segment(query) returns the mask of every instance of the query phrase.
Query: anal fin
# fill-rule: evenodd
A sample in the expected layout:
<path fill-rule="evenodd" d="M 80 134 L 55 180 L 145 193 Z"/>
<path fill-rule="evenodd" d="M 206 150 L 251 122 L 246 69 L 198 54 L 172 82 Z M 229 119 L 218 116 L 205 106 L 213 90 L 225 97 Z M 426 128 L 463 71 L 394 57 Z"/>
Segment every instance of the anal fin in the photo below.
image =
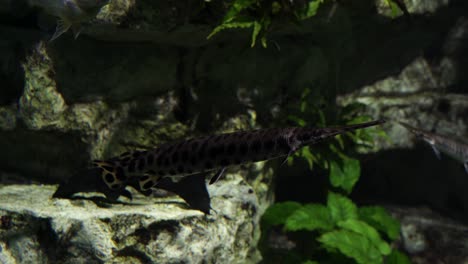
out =
<path fill-rule="evenodd" d="M 218 181 L 220 177 L 224 174 L 226 167 L 222 167 L 221 169 L 217 171 L 213 177 L 211 179 L 209 183 L 210 185 L 213 184 Z"/>
<path fill-rule="evenodd" d="M 205 178 L 205 173 L 200 173 L 188 176 L 187 176 L 177 182 L 173 182 L 171 178 L 167 177 L 161 179 L 158 183 L 156 187 L 162 189 L 172 192 L 176 194 L 186 201 L 191 208 L 202 211 L 203 213 L 208 214 L 210 213 L 211 205 L 211 201 L 206 187 Z"/>

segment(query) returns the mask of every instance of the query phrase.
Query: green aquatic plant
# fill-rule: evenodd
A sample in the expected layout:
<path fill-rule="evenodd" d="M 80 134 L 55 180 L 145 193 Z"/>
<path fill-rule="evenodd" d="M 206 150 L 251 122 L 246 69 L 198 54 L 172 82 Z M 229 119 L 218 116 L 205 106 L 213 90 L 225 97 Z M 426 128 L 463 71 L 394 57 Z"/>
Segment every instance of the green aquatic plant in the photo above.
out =
<path fill-rule="evenodd" d="M 401 264 L 410 263 L 406 256 L 391 247 L 391 242 L 397 239 L 399 235 L 399 223 L 386 212 L 384 208 L 376 206 L 359 207 L 351 200 L 345 196 L 336 192 L 329 192 L 326 205 L 313 203 L 305 204 L 290 201 L 275 204 L 268 209 L 262 219 L 262 227 L 264 231 L 273 226 L 282 225 L 285 232 L 308 232 L 319 244 L 310 249 L 312 257 L 316 256 L 321 262 L 328 262 L 335 258 L 345 256 L 357 263 L 383 263 L 384 258 L 388 264 L 397 263 Z M 344 263 L 354 263 L 348 261 Z"/>
<path fill-rule="evenodd" d="M 223 30 L 239 28 L 243 29 L 248 28 L 252 28 L 251 47 L 255 46 L 259 38 L 262 46 L 267 47 L 266 35 L 273 21 L 281 20 L 286 17 L 290 21 L 304 20 L 315 15 L 320 4 L 324 2 L 324 0 L 311 0 L 306 3 L 302 1 L 298 4 L 294 1 L 276 1 L 254 0 L 234 0 L 223 19 L 222 23 L 215 28 L 208 36 L 208 39 Z"/>
<path fill-rule="evenodd" d="M 301 232 L 309 235 L 309 239 L 315 240 L 319 244 L 312 244 L 309 255 L 298 258 L 305 263 L 319 263 L 307 259 L 313 258 L 323 263 L 336 263 L 337 259 L 340 259 L 339 263 L 357 263 L 361 264 L 374 263 L 383 263 L 392 264 L 401 264 L 410 263 L 409 259 L 402 253 L 390 245 L 399 237 L 400 226 L 398 221 L 392 217 L 382 206 L 367 206 L 359 207 L 343 193 L 349 192 L 349 186 L 354 186 L 355 181 L 354 177 L 343 177 L 341 188 L 336 191 L 329 191 L 326 204 L 313 203 L 303 204 L 291 201 L 277 203 L 268 208 L 262 218 L 262 230 L 265 235 L 271 227 L 282 226 L 283 232 Z M 334 178 L 339 178 L 346 174 L 352 174 L 359 175 L 359 161 L 351 159 L 344 162 L 344 166 L 336 169 L 330 168 L 330 182 Z"/>
<path fill-rule="evenodd" d="M 359 179 L 361 172 L 360 161 L 345 152 L 350 146 L 371 148 L 375 136 L 387 137 L 384 132 L 379 126 L 353 132 L 338 136 L 331 140 L 322 148 L 316 148 L 312 151 L 306 147 L 288 160 L 290 164 L 297 158 L 305 159 L 312 170 L 316 165 L 328 171 L 330 187 L 325 204 L 315 203 L 302 204 L 294 201 L 289 201 L 276 203 L 267 209 L 262 219 L 263 236 L 261 242 L 261 248 L 266 242 L 266 235 L 270 230 L 280 228 L 287 233 L 301 234 L 302 252 L 293 252 L 281 262 L 290 263 L 385 263 L 410 263 L 409 259 L 402 253 L 392 247 L 392 242 L 399 237 L 400 224 L 381 206 L 357 206 L 347 195 L 351 193 Z M 313 103 L 311 89 L 305 89 L 302 94 L 300 102 L 295 112 L 289 115 L 288 119 L 300 126 L 308 126 L 313 115 L 313 123 L 324 127 L 328 125 L 326 119 L 334 116 L 338 123 L 353 124 L 372 119 L 358 114 L 365 107 L 360 104 L 350 105 L 332 113 L 327 113 L 320 107 Z M 267 249 L 263 246 L 264 254 Z M 304 246 L 309 248 L 305 251 Z"/>
<path fill-rule="evenodd" d="M 229 5 L 228 11 L 224 16 L 221 24 L 214 28 L 207 38 L 209 39 L 220 32 L 229 29 L 252 29 L 251 42 L 251 47 L 255 46 L 259 39 L 262 46 L 267 48 L 267 40 L 266 36 L 271 27 L 275 22 L 296 23 L 314 17 L 317 13 L 320 7 L 325 3 L 331 2 L 335 3 L 335 0 L 312 0 L 292 1 L 280 0 L 276 1 L 266 0 L 234 0 Z M 399 13 L 401 4 L 397 5 L 402 0 L 385 0 L 385 2 L 392 10 L 393 17 Z"/>

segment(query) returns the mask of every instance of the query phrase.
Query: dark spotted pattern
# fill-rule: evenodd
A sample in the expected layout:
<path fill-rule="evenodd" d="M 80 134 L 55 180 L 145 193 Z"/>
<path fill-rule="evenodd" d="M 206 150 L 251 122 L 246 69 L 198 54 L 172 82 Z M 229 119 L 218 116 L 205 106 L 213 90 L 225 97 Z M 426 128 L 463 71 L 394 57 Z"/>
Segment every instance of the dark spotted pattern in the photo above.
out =
<path fill-rule="evenodd" d="M 271 159 L 290 155 L 302 146 L 315 143 L 329 137 L 352 130 L 380 124 L 382 120 L 339 128 L 308 129 L 304 128 L 294 128 L 259 130 L 211 136 L 179 142 L 175 144 L 166 144 L 158 148 L 148 151 L 135 151 L 131 153 L 127 152 L 118 157 L 103 161 L 95 161 L 94 165 L 100 168 L 102 178 L 110 189 L 116 190 L 126 186 L 131 177 L 138 177 L 139 185 L 142 190 L 147 190 L 155 186 L 160 178 L 167 176 L 185 175 L 220 169 L 232 165 Z"/>
<path fill-rule="evenodd" d="M 188 150 L 184 150 L 182 153 L 181 157 L 181 161 L 182 163 L 186 163 L 188 161 L 189 157 L 189 155 Z"/>
<path fill-rule="evenodd" d="M 132 157 L 127 157 L 129 156 L 125 157 L 122 159 L 121 158 L 121 163 L 124 164 L 128 164 L 131 158 Z"/>
<path fill-rule="evenodd" d="M 131 172 L 129 173 L 135 172 L 136 162 L 136 160 L 132 160 L 128 166 L 128 172 Z"/>
<path fill-rule="evenodd" d="M 140 158 L 138 162 L 138 169 L 139 171 L 143 171 L 145 168 L 146 163 L 146 159 L 144 158 Z"/>
<path fill-rule="evenodd" d="M 110 173 L 106 173 L 105 175 L 105 179 L 107 182 L 112 184 L 115 180 L 114 176 Z"/>
<path fill-rule="evenodd" d="M 120 181 L 125 181 L 126 179 L 125 174 L 123 168 L 119 166 L 118 168 L 117 166 L 116 174 L 116 178 Z"/>
<path fill-rule="evenodd" d="M 153 153 L 149 153 L 147 157 L 147 163 L 150 167 L 153 163 L 154 161 L 154 155 Z"/>
<path fill-rule="evenodd" d="M 172 163 L 174 164 L 178 162 L 179 157 L 179 153 L 177 151 L 173 153 L 172 156 Z"/>
<path fill-rule="evenodd" d="M 141 177 L 140 176 L 140 181 L 145 182 L 149 180 L 150 178 L 150 176 L 149 175 L 145 175 Z"/>
<path fill-rule="evenodd" d="M 112 172 L 114 171 L 114 168 L 112 166 L 104 165 L 101 167 L 107 171 Z"/>
<path fill-rule="evenodd" d="M 151 181 L 149 181 L 145 183 L 144 184 L 142 187 L 143 190 L 147 190 L 151 188 L 152 186 L 153 188 L 154 183 Z"/>

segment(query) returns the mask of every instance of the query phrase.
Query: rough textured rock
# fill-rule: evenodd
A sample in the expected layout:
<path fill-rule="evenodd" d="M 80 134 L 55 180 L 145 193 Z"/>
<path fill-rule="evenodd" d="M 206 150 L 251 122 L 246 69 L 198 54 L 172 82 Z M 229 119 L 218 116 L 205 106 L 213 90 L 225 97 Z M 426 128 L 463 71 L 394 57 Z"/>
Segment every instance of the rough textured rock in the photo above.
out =
<path fill-rule="evenodd" d="M 409 207 L 387 206 L 387 208 L 392 215 L 400 221 L 401 225 L 401 238 L 397 243 L 400 248 L 409 254 L 413 263 L 417 264 L 430 263 L 468 263 L 468 227 L 462 223 L 453 220 L 442 216 L 428 208 L 420 207 Z"/>
<path fill-rule="evenodd" d="M 457 89 L 456 85 L 464 78 L 457 67 L 463 59 L 468 31 L 468 19 L 461 17 L 449 32 L 443 46 L 441 54 L 435 59 L 431 59 L 421 56 L 416 58 L 396 75 L 377 81 L 354 92 L 338 97 L 338 103 L 345 105 L 356 101 L 367 105 L 368 113 L 374 116 L 380 116 L 391 121 L 402 121 L 423 129 L 437 133 L 462 138 L 468 134 L 468 124 L 467 120 L 468 106 L 468 96 L 465 88 Z M 389 122 L 387 126 L 391 141 L 381 141 L 381 149 L 391 148 L 412 147 L 412 137 L 410 132 L 393 122 Z"/>
<path fill-rule="evenodd" d="M 212 206 L 215 211 L 210 215 L 204 215 L 198 211 L 186 209 L 183 201 L 175 197 L 147 199 L 136 195 L 135 199 L 124 204 L 114 204 L 99 208 L 94 202 L 83 200 L 50 199 L 56 187 L 48 185 L 12 185 L 0 187 L 0 247 L 0 260 L 4 263 L 114 263 L 118 262 L 135 263 L 238 263 L 258 262 L 259 255 L 255 247 L 259 234 L 258 222 L 261 212 L 257 198 L 251 187 L 242 180 L 242 176 L 234 174 L 221 184 L 210 185 L 209 189 L 212 199 Z"/>
<path fill-rule="evenodd" d="M 439 8 L 446 6 L 451 1 L 447 0 L 410 0 L 412 1 L 406 0 L 401 1 L 405 4 L 410 14 L 423 14 L 432 13 L 436 12 Z M 376 0 L 377 6 L 380 13 L 389 16 L 393 16 L 392 8 L 388 5 L 388 1 L 382 0 Z"/>

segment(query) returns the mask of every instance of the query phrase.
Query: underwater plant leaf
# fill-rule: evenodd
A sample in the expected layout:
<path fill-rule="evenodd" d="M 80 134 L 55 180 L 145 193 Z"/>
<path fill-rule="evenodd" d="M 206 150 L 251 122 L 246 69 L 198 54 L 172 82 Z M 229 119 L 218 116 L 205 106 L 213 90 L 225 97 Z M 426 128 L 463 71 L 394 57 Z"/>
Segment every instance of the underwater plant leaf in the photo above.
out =
<path fill-rule="evenodd" d="M 307 162 L 309 166 L 309 169 L 312 170 L 315 159 L 314 155 L 311 152 L 309 146 L 308 146 L 301 148 L 301 155 Z"/>
<path fill-rule="evenodd" d="M 276 14 L 279 13 L 282 9 L 282 7 L 280 3 L 276 1 L 275 0 L 272 4 L 271 9 L 272 14 Z"/>
<path fill-rule="evenodd" d="M 319 204 L 309 204 L 302 207 L 293 212 L 287 219 L 285 225 L 286 230 L 293 231 L 302 230 L 306 230 L 311 231 L 319 229 L 326 230 L 330 230 L 333 228 L 333 224 L 331 221 L 331 216 L 328 208 L 323 205 Z"/>
<path fill-rule="evenodd" d="M 261 41 L 262 47 L 266 48 L 267 46 L 267 39 L 265 35 L 264 34 L 261 38 Z"/>
<path fill-rule="evenodd" d="M 342 151 L 345 147 L 343 137 L 344 136 L 340 134 L 340 135 L 335 136 L 335 140 L 337 141 L 340 148 Z"/>
<path fill-rule="evenodd" d="M 388 243 L 381 239 L 380 235 L 375 228 L 362 221 L 355 219 L 347 219 L 349 220 L 342 221 L 338 223 L 338 226 L 346 230 L 349 230 L 360 234 L 366 237 L 379 251 L 383 255 L 388 255 L 391 253 L 391 249 Z"/>
<path fill-rule="evenodd" d="M 302 20 L 307 19 L 316 15 L 318 9 L 321 3 L 323 3 L 323 0 L 310 0 L 306 8 L 297 13 L 297 17 Z"/>
<path fill-rule="evenodd" d="M 251 21 L 248 21 L 244 22 L 236 22 L 224 23 L 220 25 L 213 29 L 213 30 L 207 37 L 207 39 L 209 39 L 213 36 L 221 31 L 226 29 L 243 28 L 249 28 L 253 26 L 254 24 L 255 23 Z"/>
<path fill-rule="evenodd" d="M 232 5 L 231 7 L 226 14 L 223 20 L 223 23 L 227 23 L 230 22 L 235 19 L 240 12 L 252 6 L 256 3 L 256 0 L 235 0 Z"/>
<path fill-rule="evenodd" d="M 379 251 L 372 243 L 369 239 L 362 235 L 348 230 L 336 230 L 324 234 L 318 238 L 318 241 L 322 243 L 326 247 L 339 250 L 340 252 L 349 257 L 354 259 L 358 263 L 362 264 L 377 263 L 382 263 L 383 261 L 382 256 Z"/>
<path fill-rule="evenodd" d="M 387 5 L 389 6 L 391 10 L 391 14 L 392 18 L 394 18 L 398 16 L 404 12 L 404 10 L 402 10 L 394 0 L 386 0 Z"/>
<path fill-rule="evenodd" d="M 286 202 L 276 203 L 269 207 L 265 212 L 262 218 L 262 220 L 263 224 L 267 226 L 271 226 L 283 224 L 286 222 L 287 218 L 297 210 L 303 207 L 302 206 L 301 204 L 297 202 L 288 201 Z"/>
<path fill-rule="evenodd" d="M 412 263 L 408 256 L 401 252 L 395 249 L 391 252 L 391 254 L 386 257 L 386 264 L 410 264 Z"/>
<path fill-rule="evenodd" d="M 326 121 L 325 114 L 320 108 L 319 110 L 318 108 L 317 113 L 319 116 L 319 125 L 325 127 L 326 125 Z"/>
<path fill-rule="evenodd" d="M 310 1 L 307 8 L 306 17 L 304 18 L 308 18 L 316 15 L 318 9 L 320 5 L 323 1 L 324 0 L 312 0 L 314 1 Z"/>
<path fill-rule="evenodd" d="M 350 193 L 357 182 L 360 176 L 360 164 L 359 160 L 353 159 L 344 156 L 340 163 L 334 160 L 330 160 L 330 171 L 329 173 L 331 185 L 335 187 L 338 187 L 346 191 L 346 193 Z"/>
<path fill-rule="evenodd" d="M 358 219 L 357 207 L 349 198 L 333 192 L 329 192 L 327 202 L 327 207 L 329 208 L 332 220 L 336 225 L 339 221 L 343 221 L 349 219 Z"/>
<path fill-rule="evenodd" d="M 359 208 L 358 212 L 359 214 L 359 218 L 385 234 L 392 240 L 398 239 L 400 230 L 400 226 L 399 222 L 390 215 L 383 207 L 377 206 L 368 206 Z"/>
<path fill-rule="evenodd" d="M 254 21 L 253 24 L 253 28 L 251 40 L 251 47 L 254 47 L 258 36 L 262 28 L 262 24 L 256 21 Z"/>
<path fill-rule="evenodd" d="M 307 123 L 304 119 L 299 117 L 295 115 L 288 115 L 288 119 L 294 122 L 299 126 L 302 127 L 304 127 Z"/>

